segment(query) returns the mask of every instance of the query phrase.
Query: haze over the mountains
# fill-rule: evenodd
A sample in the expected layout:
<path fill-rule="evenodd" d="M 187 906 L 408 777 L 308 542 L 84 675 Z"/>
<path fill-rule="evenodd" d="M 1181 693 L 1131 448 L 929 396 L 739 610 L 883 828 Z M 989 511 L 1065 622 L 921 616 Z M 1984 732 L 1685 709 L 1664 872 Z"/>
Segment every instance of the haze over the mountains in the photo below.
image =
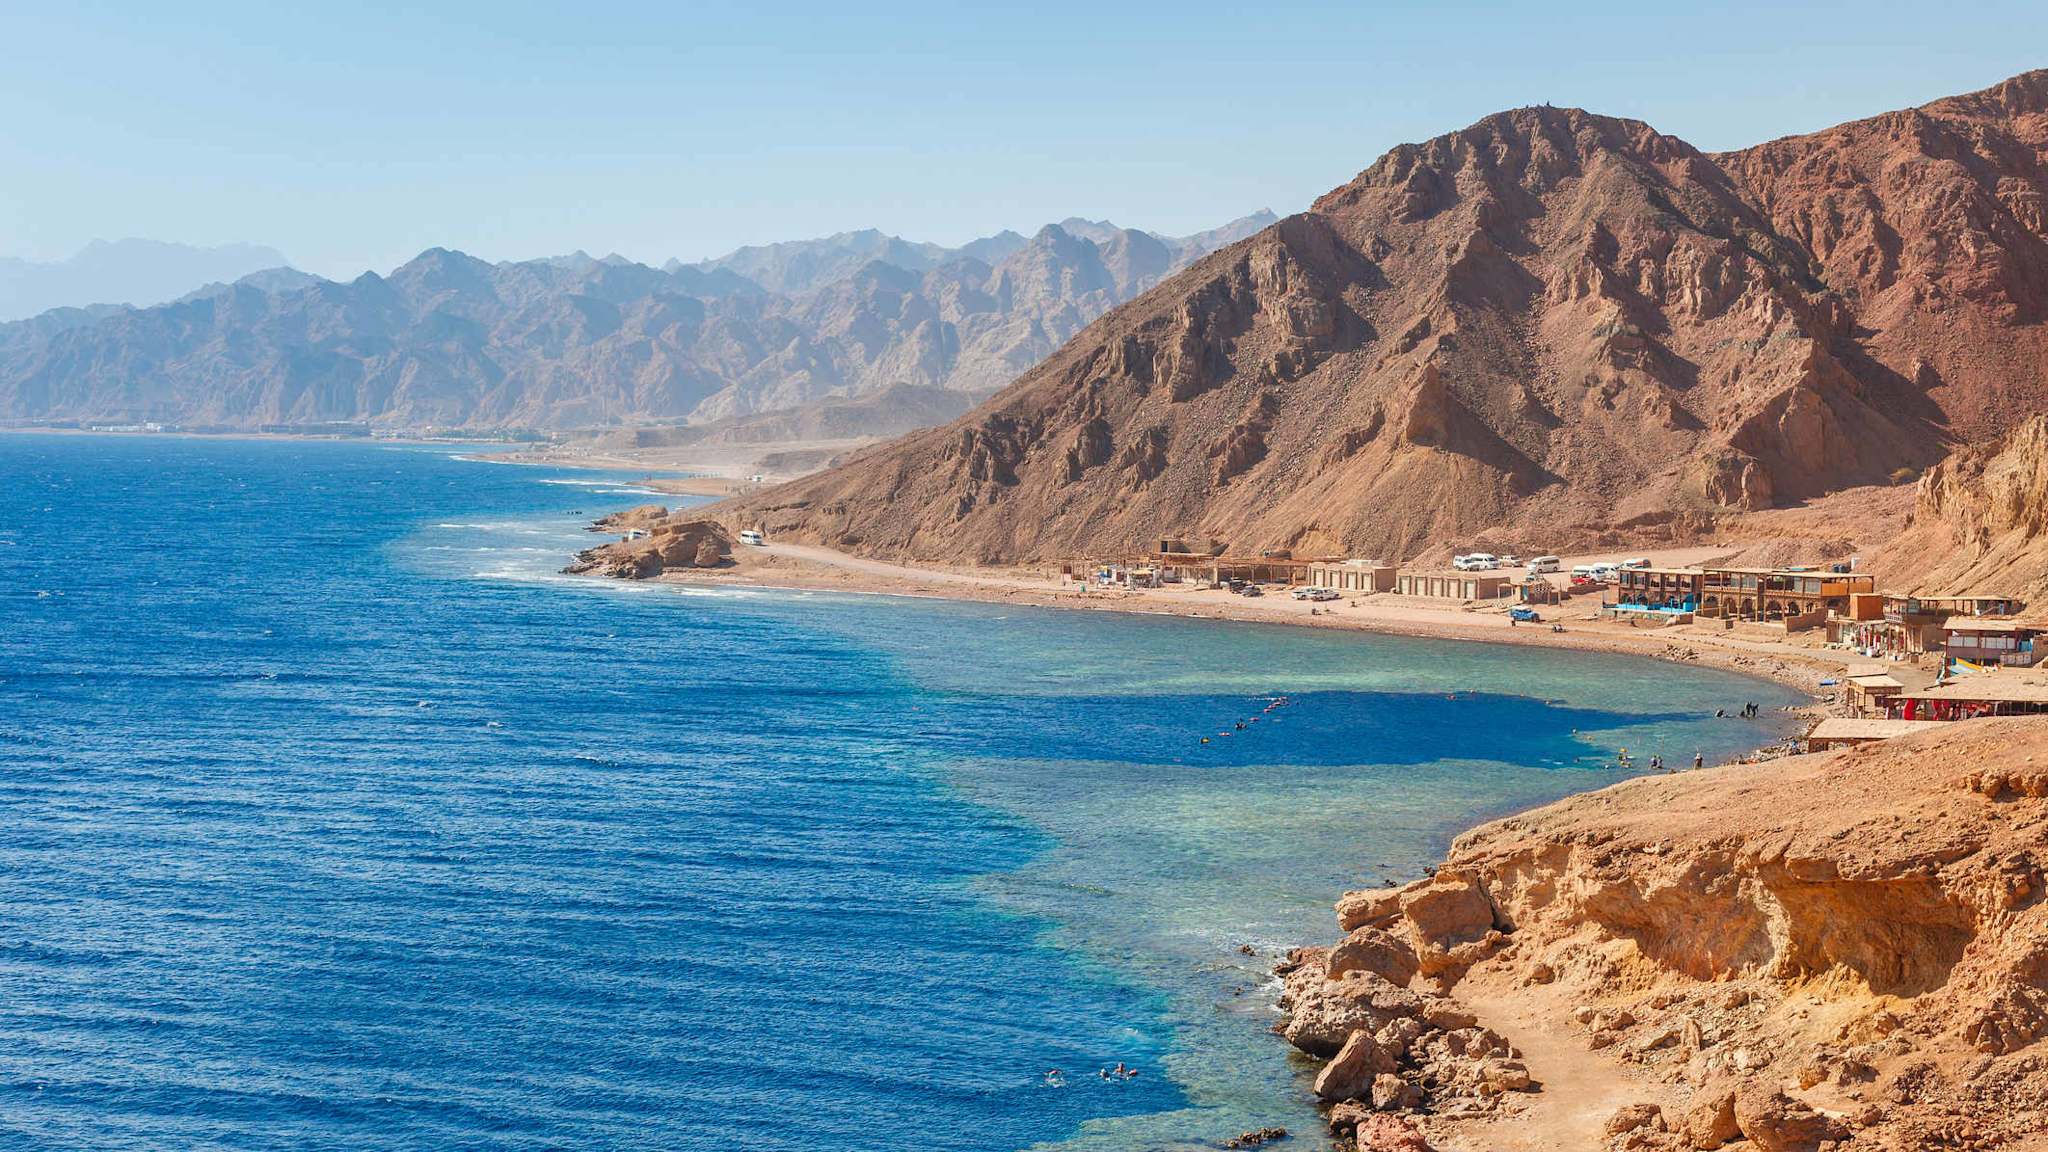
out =
<path fill-rule="evenodd" d="M 0 256 L 0 322 L 24 319 L 55 308 L 106 305 L 148 306 L 169 301 L 211 282 L 230 282 L 252 273 L 289 265 L 284 255 L 272 248 L 247 243 L 205 247 L 132 238 L 113 241 L 95 241 L 67 259 L 45 262 Z"/>
<path fill-rule="evenodd" d="M 1982 91 L 1729 153 L 1707 154 L 1642 122 L 1541 105 L 1500 113 L 1425 143 L 1399 146 L 1304 212 L 1210 256 L 1102 320 L 975 412 L 728 507 L 733 522 L 876 554 L 990 562 L 1141 551 L 1167 536 L 1206 546 L 1400 557 L 1451 542 L 1496 542 L 1504 550 L 1700 537 L 1722 518 L 1910 478 L 1963 445 L 1987 454 L 2014 428 L 2048 410 L 2048 71 L 2034 71 Z M 1993 475 L 2048 476 L 2038 428 L 1969 478 L 1951 472 L 1927 510 L 1954 518 L 1974 550 L 2008 529 L 2048 536 L 2048 489 L 1990 487 Z"/>
<path fill-rule="evenodd" d="M 1073 218 L 1028 237 L 1009 231 L 951 249 L 866 231 L 736 251 L 714 260 L 654 268 L 617 257 L 572 256 L 494 264 L 433 248 L 389 273 L 339 283 L 280 268 L 205 288 L 157 307 L 72 309 L 0 326 L 0 418 L 21 422 L 99 421 L 235 427 L 361 422 L 396 428 L 546 428 L 724 418 L 903 389 L 962 395 L 952 412 L 1005 384 L 1099 316 L 1215 247 L 1252 234 L 1276 218 L 1265 211 L 1192 237 L 1169 237 Z M 932 398 L 923 394 L 914 408 L 928 415 Z"/>

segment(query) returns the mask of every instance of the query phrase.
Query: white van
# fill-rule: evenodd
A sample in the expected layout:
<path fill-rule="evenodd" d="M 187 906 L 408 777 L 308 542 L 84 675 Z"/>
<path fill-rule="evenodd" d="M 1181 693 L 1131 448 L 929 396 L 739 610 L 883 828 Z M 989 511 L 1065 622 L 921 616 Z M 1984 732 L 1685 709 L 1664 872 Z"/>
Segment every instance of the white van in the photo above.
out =
<path fill-rule="evenodd" d="M 760 530 L 743 530 L 738 533 L 738 540 L 743 544 L 755 546 L 765 546 L 765 536 Z"/>
<path fill-rule="evenodd" d="M 1591 566 L 1592 578 L 1597 582 L 1610 584 L 1618 582 L 1618 566 L 1612 563 L 1598 563 Z"/>
<path fill-rule="evenodd" d="M 1491 571 L 1498 567 L 1497 557 L 1481 552 L 1454 557 L 1453 567 L 1460 571 Z"/>
<path fill-rule="evenodd" d="M 1561 571 L 1561 559 L 1554 555 L 1546 555 L 1533 558 L 1528 562 L 1527 571 L 1530 576 L 1553 574 Z"/>

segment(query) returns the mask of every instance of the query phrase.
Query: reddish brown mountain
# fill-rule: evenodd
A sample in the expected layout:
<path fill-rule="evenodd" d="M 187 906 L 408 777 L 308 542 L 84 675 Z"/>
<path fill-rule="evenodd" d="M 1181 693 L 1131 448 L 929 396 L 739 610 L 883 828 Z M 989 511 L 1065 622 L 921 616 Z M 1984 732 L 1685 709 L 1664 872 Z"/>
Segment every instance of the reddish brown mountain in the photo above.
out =
<path fill-rule="evenodd" d="M 733 504 L 726 511 L 781 533 L 884 554 L 993 561 L 1142 547 L 1164 535 L 1252 547 L 1408 555 L 1440 543 L 1490 540 L 1526 548 L 1690 534 L 1727 512 L 1793 502 L 1848 486 L 1898 481 L 2048 405 L 2048 72 L 2033 72 L 1983 92 L 1730 154 L 1709 155 L 1640 123 L 1547 106 L 1506 112 L 1425 144 L 1400 146 L 1306 211 L 1214 254 L 1100 320 L 1015 384 L 960 420 L 860 454 L 841 467 Z"/>

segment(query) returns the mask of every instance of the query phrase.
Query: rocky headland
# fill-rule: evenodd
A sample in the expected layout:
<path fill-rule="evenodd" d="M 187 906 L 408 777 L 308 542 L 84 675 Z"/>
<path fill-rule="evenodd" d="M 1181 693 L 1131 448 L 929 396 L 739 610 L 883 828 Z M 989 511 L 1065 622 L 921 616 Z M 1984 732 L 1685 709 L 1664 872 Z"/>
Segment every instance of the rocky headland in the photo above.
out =
<path fill-rule="evenodd" d="M 590 530 L 624 534 L 622 539 L 580 552 L 575 561 L 565 568 L 564 573 L 634 580 L 652 579 L 670 571 L 719 569 L 732 565 L 733 542 L 723 525 L 671 511 L 662 505 L 644 505 L 597 519 Z"/>
<path fill-rule="evenodd" d="M 1347 894 L 1337 905 L 1339 944 L 1295 951 L 1281 967 L 1286 1039 L 1323 1063 L 1313 1079 L 1335 1132 L 1359 1149 L 1827 1149 L 1975 1149 L 2048 1147 L 2048 903 L 2042 868 L 2048 837 L 2048 720 L 1984 720 L 1863 748 L 1635 780 L 1483 826 L 1458 839 L 1433 875 L 1404 887 Z"/>

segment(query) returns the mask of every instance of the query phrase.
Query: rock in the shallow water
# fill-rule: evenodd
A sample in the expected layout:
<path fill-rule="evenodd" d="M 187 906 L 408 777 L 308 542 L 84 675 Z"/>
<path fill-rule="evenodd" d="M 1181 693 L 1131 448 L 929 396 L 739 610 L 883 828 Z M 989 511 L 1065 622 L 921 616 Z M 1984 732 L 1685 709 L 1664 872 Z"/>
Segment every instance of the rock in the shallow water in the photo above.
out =
<path fill-rule="evenodd" d="M 1319 1073 L 1312 1088 L 1317 1097 L 1327 1102 L 1367 1098 L 1377 1075 L 1394 1071 L 1396 1064 L 1368 1031 L 1361 1029 L 1351 1034 L 1339 1051 Z"/>
<path fill-rule="evenodd" d="M 1814 1110 L 1806 1104 L 1766 1084 L 1750 1081 L 1737 1091 L 1734 1102 L 1735 1120 L 1741 1135 L 1762 1152 L 1815 1152 L 1823 1142 L 1836 1139 L 1843 1134 L 1836 1122 Z"/>
<path fill-rule="evenodd" d="M 1326 971 L 1333 980 L 1353 971 L 1367 972 L 1381 977 L 1396 985 L 1406 986 L 1417 972 L 1419 962 L 1413 950 L 1404 942 L 1383 929 L 1372 927 L 1362 927 L 1353 931 L 1341 942 L 1331 949 L 1326 961 Z"/>

